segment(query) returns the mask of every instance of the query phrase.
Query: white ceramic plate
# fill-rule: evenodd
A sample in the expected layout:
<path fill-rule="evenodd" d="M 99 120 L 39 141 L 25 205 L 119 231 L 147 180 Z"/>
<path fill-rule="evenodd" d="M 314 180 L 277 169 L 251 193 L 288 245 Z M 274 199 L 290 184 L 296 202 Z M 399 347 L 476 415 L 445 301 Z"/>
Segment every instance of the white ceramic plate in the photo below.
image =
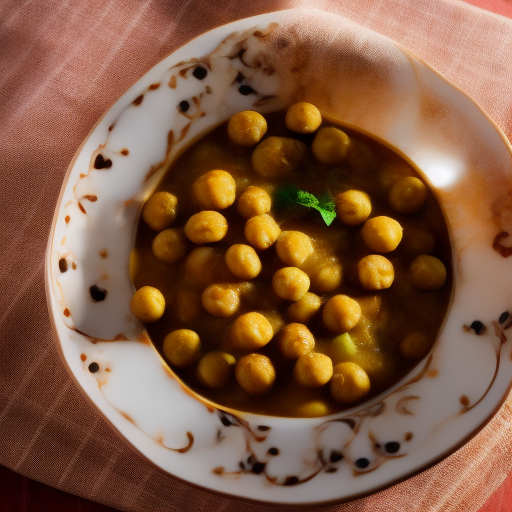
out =
<path fill-rule="evenodd" d="M 483 427 L 504 400 L 512 378 L 512 343 L 509 339 L 512 305 L 512 260 L 508 256 L 512 173 L 511 146 L 499 129 L 471 99 L 444 79 L 436 71 L 392 41 L 341 18 L 310 11 L 284 11 L 242 20 L 213 30 L 188 43 L 150 70 L 113 105 L 84 141 L 68 171 L 55 214 L 46 260 L 48 301 L 62 357 L 78 386 L 131 447 L 164 471 L 210 490 L 248 499 L 281 504 L 316 504 L 351 498 L 374 491 L 413 474 L 449 454 Z M 434 349 L 406 378 L 385 393 L 356 408 L 324 418 L 302 419 L 269 417 L 223 410 L 204 403 L 180 385 L 149 341 L 142 325 L 132 316 L 129 305 L 133 290 L 127 268 L 140 208 L 176 155 L 196 138 L 240 110 L 255 109 L 265 112 L 280 109 L 299 99 L 309 100 L 329 115 L 388 141 L 414 162 L 434 188 L 446 214 L 454 243 L 454 298 L 448 317 Z M 316 26 L 326 34 L 333 29 L 332 45 L 320 51 L 306 28 Z M 199 65 L 208 71 L 204 78 L 195 78 L 194 69 Z M 190 107 L 184 114 L 177 106 L 185 100 Z M 243 82 L 234 80 L 242 72 Z"/>

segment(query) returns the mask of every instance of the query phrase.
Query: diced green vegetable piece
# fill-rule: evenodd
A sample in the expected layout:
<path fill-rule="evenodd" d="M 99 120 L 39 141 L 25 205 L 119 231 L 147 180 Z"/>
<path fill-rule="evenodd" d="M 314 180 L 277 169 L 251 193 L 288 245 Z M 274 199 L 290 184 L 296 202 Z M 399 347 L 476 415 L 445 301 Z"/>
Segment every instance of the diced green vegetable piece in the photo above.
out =
<path fill-rule="evenodd" d="M 358 350 L 356 346 L 348 333 L 344 333 L 332 339 L 331 346 L 331 354 L 334 364 L 337 364 L 341 362 L 351 361 L 352 358 L 356 355 Z"/>

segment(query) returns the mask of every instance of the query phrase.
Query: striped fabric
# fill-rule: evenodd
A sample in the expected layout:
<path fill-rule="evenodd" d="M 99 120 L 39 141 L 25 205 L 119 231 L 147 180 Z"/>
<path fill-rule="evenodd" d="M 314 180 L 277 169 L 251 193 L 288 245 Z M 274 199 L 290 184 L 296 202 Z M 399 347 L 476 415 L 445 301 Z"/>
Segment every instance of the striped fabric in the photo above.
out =
<path fill-rule="evenodd" d="M 52 486 L 127 511 L 263 511 L 264 507 L 225 499 L 187 485 L 159 472 L 129 449 L 84 398 L 68 376 L 57 351 L 46 308 L 44 281 L 44 255 L 52 217 L 64 174 L 76 150 L 102 113 L 139 77 L 167 54 L 201 33 L 226 22 L 274 10 L 308 5 L 342 15 L 395 39 L 432 64 L 478 101 L 512 139 L 512 21 L 454 0 L 225 0 L 221 3 L 210 0 L 109 0 L 94 2 L 74 0 L 3 0 L 0 4 L 0 438 L 0 463 L 18 472 Z M 476 511 L 512 470 L 512 397 L 478 436 L 442 463 L 390 489 L 352 503 L 325 508 L 334 511 Z"/>

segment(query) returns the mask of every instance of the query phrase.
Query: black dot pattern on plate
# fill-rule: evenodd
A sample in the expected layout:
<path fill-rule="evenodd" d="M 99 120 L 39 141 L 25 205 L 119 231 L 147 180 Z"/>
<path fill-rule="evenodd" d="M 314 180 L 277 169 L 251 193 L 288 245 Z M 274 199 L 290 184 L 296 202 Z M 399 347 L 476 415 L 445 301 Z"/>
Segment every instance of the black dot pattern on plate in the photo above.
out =
<path fill-rule="evenodd" d="M 343 458 L 343 454 L 336 450 L 332 450 L 330 454 L 330 458 L 329 459 L 331 463 L 334 463 L 339 461 Z"/>
<path fill-rule="evenodd" d="M 256 94 L 256 92 L 251 86 L 247 85 L 241 85 L 239 88 L 239 90 L 240 94 L 244 95 L 244 96 L 252 94 Z"/>
<path fill-rule="evenodd" d="M 279 449 L 275 447 L 270 447 L 267 453 L 272 456 L 277 456 L 279 453 Z"/>
<path fill-rule="evenodd" d="M 360 458 L 355 461 L 355 463 L 356 467 L 360 469 L 365 469 L 369 466 L 370 462 L 369 459 L 365 458 Z"/>
<path fill-rule="evenodd" d="M 387 442 L 384 446 L 385 451 L 389 453 L 396 453 L 398 452 L 400 448 L 400 443 L 398 442 L 393 442 L 395 441 L 391 442 Z"/>
<path fill-rule="evenodd" d="M 190 106 L 189 102 L 185 100 L 184 100 L 180 102 L 178 106 L 178 110 L 181 112 L 186 112 L 189 110 Z"/>
<path fill-rule="evenodd" d="M 67 261 L 65 258 L 61 258 L 60 260 L 59 258 L 59 269 L 62 274 L 68 270 L 68 266 Z"/>
<path fill-rule="evenodd" d="M 207 71 L 204 67 L 198 66 L 193 71 L 193 76 L 199 80 L 203 80 L 207 75 L 208 72 Z"/>
<path fill-rule="evenodd" d="M 499 323 L 502 324 L 506 322 L 510 316 L 510 314 L 508 311 L 504 311 L 499 317 Z"/>
<path fill-rule="evenodd" d="M 139 106 L 142 102 L 144 97 L 143 95 L 139 95 L 133 102 L 133 103 L 135 106 Z"/>
<path fill-rule="evenodd" d="M 258 430 L 263 431 L 267 431 L 271 428 L 269 427 L 264 425 L 260 425 L 256 428 L 258 428 Z"/>
<path fill-rule="evenodd" d="M 89 364 L 88 368 L 91 373 L 95 373 L 99 371 L 99 367 L 98 363 L 94 362 L 93 362 Z"/>
<path fill-rule="evenodd" d="M 94 285 L 89 288 L 90 295 L 93 301 L 95 302 L 99 302 L 103 301 L 106 297 L 107 293 L 107 290 L 101 288 L 96 285 Z"/>
<path fill-rule="evenodd" d="M 266 464 L 261 462 L 256 462 L 252 467 L 251 472 L 255 474 L 262 474 L 265 469 Z"/>
<path fill-rule="evenodd" d="M 111 167 L 113 162 L 109 159 L 105 159 L 102 154 L 98 154 L 94 162 L 94 168 L 99 170 L 103 169 L 107 169 Z"/>
<path fill-rule="evenodd" d="M 298 484 L 300 481 L 298 477 L 296 476 L 288 476 L 285 480 L 284 485 L 286 486 L 290 486 Z"/>
<path fill-rule="evenodd" d="M 486 329 L 484 324 L 480 321 L 479 320 L 475 320 L 470 324 L 470 328 L 478 335 L 480 335 L 484 333 Z"/>
<path fill-rule="evenodd" d="M 227 427 L 229 427 L 236 424 L 226 415 L 221 415 L 220 419 L 222 424 Z"/>

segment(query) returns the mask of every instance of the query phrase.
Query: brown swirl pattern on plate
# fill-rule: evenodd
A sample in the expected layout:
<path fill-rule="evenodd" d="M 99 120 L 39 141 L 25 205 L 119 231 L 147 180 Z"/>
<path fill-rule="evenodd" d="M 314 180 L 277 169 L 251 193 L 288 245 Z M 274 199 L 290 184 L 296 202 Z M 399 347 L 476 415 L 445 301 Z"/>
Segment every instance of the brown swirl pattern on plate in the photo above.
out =
<path fill-rule="evenodd" d="M 81 389 L 128 442 L 165 471 L 206 488 L 244 498 L 286 504 L 307 504 L 348 498 L 380 488 L 419 469 L 476 432 L 493 413 L 507 391 L 512 373 L 512 357 L 500 357 L 503 350 L 510 350 L 510 315 L 496 311 L 510 311 L 510 258 L 502 256 L 500 247 L 508 247 L 506 214 L 512 171 L 510 146 L 490 119 L 469 99 L 425 64 L 395 43 L 348 21 L 312 11 L 288 11 L 246 20 L 212 31 L 155 67 L 114 105 L 91 133 L 72 164 L 59 200 L 47 257 L 48 300 L 64 361 Z M 457 258 L 456 292 L 451 313 L 439 342 L 417 372 L 387 394 L 358 409 L 324 419 L 301 421 L 243 415 L 215 409 L 187 393 L 168 371 L 129 312 L 130 287 L 127 272 L 131 235 L 141 204 L 183 145 L 244 107 L 274 110 L 305 96 L 314 103 L 318 99 L 333 116 L 376 134 L 410 156 L 437 188 L 454 235 Z M 311 38 L 303 33 L 304 17 L 335 36 L 328 52 L 314 50 L 315 60 L 307 59 Z M 352 102 L 363 85 L 371 93 L 364 105 L 376 107 L 370 117 Z M 465 332 L 460 326 L 476 317 L 488 328 L 477 337 L 475 329 Z M 159 143 L 140 152 L 145 130 Z M 442 366 L 443 358 L 454 359 L 462 349 L 466 357 L 450 367 Z M 376 61 L 357 54 L 358 43 L 363 41 Z M 89 289 L 94 286 L 106 292 L 103 300 L 94 302 Z M 165 97 L 166 112 L 151 109 L 152 100 Z M 470 364 L 478 364 L 481 371 L 468 380 Z M 209 70 L 203 79 L 193 75 L 198 66 Z M 358 68 L 358 82 L 351 82 L 350 66 Z M 186 112 L 177 112 L 182 101 L 190 103 Z M 372 69 L 383 70 L 372 83 Z M 175 121 L 167 126 L 159 114 Z M 328 76 L 320 88 L 315 79 Z M 490 247 L 498 231 L 498 247 Z M 445 409 L 436 406 L 442 399 Z"/>

